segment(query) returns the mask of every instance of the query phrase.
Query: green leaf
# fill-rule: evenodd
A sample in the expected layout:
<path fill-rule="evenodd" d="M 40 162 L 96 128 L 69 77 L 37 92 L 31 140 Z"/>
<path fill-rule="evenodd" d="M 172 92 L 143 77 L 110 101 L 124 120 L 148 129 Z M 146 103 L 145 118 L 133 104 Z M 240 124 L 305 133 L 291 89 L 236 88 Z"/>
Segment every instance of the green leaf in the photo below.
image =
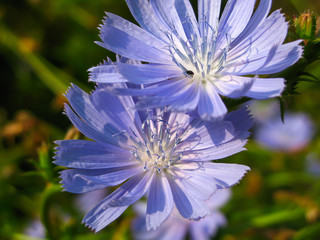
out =
<path fill-rule="evenodd" d="M 314 239 L 318 239 L 318 238 L 320 235 L 320 223 L 317 223 L 310 226 L 305 227 L 300 230 L 294 235 L 293 240 L 299 240 Z"/>
<path fill-rule="evenodd" d="M 300 221 L 300 220 L 305 218 L 305 210 L 301 209 L 286 209 L 288 210 L 284 210 L 276 212 L 275 212 L 262 216 L 257 217 L 252 220 L 252 224 L 256 227 L 266 227 L 278 224 L 289 222 Z"/>

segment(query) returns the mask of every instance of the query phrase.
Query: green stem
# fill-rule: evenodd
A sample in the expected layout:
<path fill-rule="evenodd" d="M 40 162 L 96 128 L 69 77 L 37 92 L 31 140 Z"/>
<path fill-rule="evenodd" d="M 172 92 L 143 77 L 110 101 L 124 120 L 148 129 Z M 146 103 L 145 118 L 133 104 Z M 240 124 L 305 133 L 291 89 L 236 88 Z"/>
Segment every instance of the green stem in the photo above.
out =
<path fill-rule="evenodd" d="M 52 197 L 56 195 L 57 194 L 61 193 L 62 188 L 59 185 L 55 184 L 49 184 L 45 190 L 42 197 L 41 212 L 41 220 L 47 231 L 47 235 L 49 239 L 53 240 L 56 239 L 60 239 L 59 237 L 59 233 L 57 229 L 53 228 L 50 220 L 50 206 L 52 202 Z"/>

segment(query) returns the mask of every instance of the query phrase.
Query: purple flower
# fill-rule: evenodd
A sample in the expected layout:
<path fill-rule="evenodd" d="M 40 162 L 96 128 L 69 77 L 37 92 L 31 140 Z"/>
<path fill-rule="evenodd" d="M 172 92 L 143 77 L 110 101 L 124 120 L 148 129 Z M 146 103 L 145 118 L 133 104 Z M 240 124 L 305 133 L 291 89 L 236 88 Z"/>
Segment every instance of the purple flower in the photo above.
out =
<path fill-rule="evenodd" d="M 243 109 L 230 113 L 221 121 L 212 123 L 206 122 L 183 113 L 172 113 L 166 110 L 154 109 L 146 111 L 138 111 L 133 108 L 134 102 L 132 98 L 127 96 L 121 97 L 110 94 L 105 88 L 99 88 L 90 95 L 73 85 L 66 95 L 70 104 L 65 106 L 66 114 L 74 125 L 85 135 L 94 141 L 82 140 L 64 140 L 55 142 L 59 145 L 56 149 L 55 163 L 72 169 L 62 171 L 61 176 L 64 189 L 69 192 L 76 193 L 84 193 L 111 186 L 120 185 L 117 189 L 105 198 L 85 216 L 83 222 L 90 227 L 98 231 L 116 219 L 132 204 L 146 194 L 148 199 L 146 217 L 147 229 L 156 228 L 170 215 L 174 204 L 182 217 L 193 220 L 201 218 L 211 213 L 205 202 L 217 189 L 228 188 L 238 182 L 249 168 L 243 165 L 218 163 L 213 163 L 209 161 L 227 157 L 243 150 L 249 134 L 247 130 L 251 127 L 252 121 L 247 111 Z"/>
<path fill-rule="evenodd" d="M 46 235 L 46 230 L 41 221 L 39 220 L 41 219 L 37 219 L 30 221 L 27 226 L 25 230 L 24 229 L 24 234 L 32 238 L 37 239 L 44 239 Z"/>
<path fill-rule="evenodd" d="M 109 12 L 100 28 L 100 35 L 102 42 L 96 42 L 101 46 L 122 56 L 144 62 L 145 64 L 129 64 L 117 62 L 113 65 L 101 65 L 90 69 L 91 73 L 90 80 L 101 83 L 129 82 L 135 84 L 144 84 L 144 89 L 119 89 L 118 93 L 138 96 L 140 100 L 137 106 L 141 108 L 168 106 L 168 109 L 180 112 L 188 112 L 195 111 L 202 119 L 209 120 L 221 117 L 227 113 L 227 109 L 220 96 L 225 96 L 231 98 L 238 98 L 244 96 L 256 99 L 265 99 L 279 96 L 284 88 L 284 78 L 258 78 L 259 74 L 263 75 L 280 72 L 295 63 L 302 56 L 302 47 L 298 45 L 301 41 L 297 41 L 283 44 L 287 34 L 288 26 L 283 15 L 277 10 L 268 16 L 271 6 L 271 0 L 261 1 L 254 13 L 255 0 L 229 0 L 221 16 L 220 15 L 221 0 L 198 0 L 198 19 L 196 17 L 189 0 L 126 0 L 131 12 L 141 27 L 131 23 Z"/>
<path fill-rule="evenodd" d="M 256 133 L 256 139 L 264 146 L 270 149 L 291 152 L 299 151 L 307 145 L 311 139 L 313 134 L 313 125 L 311 121 L 307 115 L 300 113 L 286 113 L 284 116 L 284 123 L 281 119 L 280 114 L 274 116 L 258 125 Z"/>
<path fill-rule="evenodd" d="M 228 188 L 223 190 L 219 190 L 213 195 L 206 202 L 209 206 L 211 213 L 204 218 L 197 221 L 191 221 L 187 219 L 182 218 L 175 209 L 164 223 L 160 227 L 155 230 L 148 231 L 146 227 L 146 222 L 144 217 L 140 216 L 133 222 L 133 229 L 136 239 L 143 240 L 180 240 L 184 239 L 189 231 L 192 240 L 202 240 L 211 239 L 216 233 L 219 227 L 226 225 L 226 220 L 224 216 L 217 209 L 221 207 L 228 201 L 230 197 L 230 192 Z M 139 206 L 135 208 L 137 209 L 141 216 L 143 214 L 142 209 L 145 206 Z"/>

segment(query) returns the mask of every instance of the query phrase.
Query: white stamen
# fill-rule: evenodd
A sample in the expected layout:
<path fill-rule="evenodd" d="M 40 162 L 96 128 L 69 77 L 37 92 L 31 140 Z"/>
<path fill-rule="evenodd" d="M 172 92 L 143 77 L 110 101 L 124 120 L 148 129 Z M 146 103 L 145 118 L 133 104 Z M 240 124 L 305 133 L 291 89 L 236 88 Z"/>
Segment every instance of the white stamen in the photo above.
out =
<path fill-rule="evenodd" d="M 154 168 L 159 172 L 164 169 L 168 168 L 169 166 L 177 161 L 181 159 L 181 153 L 176 150 L 178 146 L 181 142 L 180 138 L 177 138 L 177 132 L 179 128 L 173 128 L 176 130 L 172 130 L 168 123 L 163 119 L 165 113 L 163 113 L 157 117 L 152 117 L 152 114 L 148 114 L 148 118 L 144 122 L 142 125 L 142 133 L 145 135 L 140 137 L 145 140 L 144 144 L 141 144 L 133 130 L 131 130 L 133 136 L 130 135 L 129 137 L 133 144 L 131 151 L 132 156 L 139 162 L 143 163 L 143 167 L 144 171 Z M 172 134 L 176 134 L 174 139 L 171 138 Z"/>
<path fill-rule="evenodd" d="M 198 24 L 192 22 L 190 17 L 186 16 L 186 20 L 183 25 L 188 34 L 187 35 L 187 40 L 183 39 L 173 27 L 170 32 L 166 32 L 169 42 L 169 51 L 172 57 L 172 61 L 181 69 L 185 76 L 204 85 L 209 81 L 213 83 L 219 79 L 223 70 L 228 66 L 227 59 L 227 53 L 228 53 L 231 41 L 230 37 L 223 32 L 218 35 L 216 29 L 209 25 L 205 18 L 201 24 L 203 28 L 201 39 L 198 35 L 199 31 L 194 27 Z M 225 39 L 226 44 L 223 48 L 217 49 L 217 40 L 223 38 Z M 191 75 L 187 73 L 194 73 Z"/>

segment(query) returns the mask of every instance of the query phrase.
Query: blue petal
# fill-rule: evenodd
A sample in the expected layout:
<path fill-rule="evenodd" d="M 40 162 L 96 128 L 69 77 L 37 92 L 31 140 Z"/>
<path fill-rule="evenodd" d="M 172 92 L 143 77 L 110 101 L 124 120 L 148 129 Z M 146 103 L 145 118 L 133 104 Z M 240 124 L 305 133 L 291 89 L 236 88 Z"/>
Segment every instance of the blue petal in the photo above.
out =
<path fill-rule="evenodd" d="M 112 83 L 127 82 L 128 80 L 124 78 L 123 77 L 122 75 L 118 73 L 115 65 L 107 64 L 103 64 L 105 65 L 101 65 L 88 69 L 88 70 L 90 73 L 89 81 L 97 82 L 102 83 Z"/>
<path fill-rule="evenodd" d="M 168 105 L 173 103 L 174 102 L 174 98 L 167 99 L 163 98 L 155 97 L 146 97 L 148 98 L 144 98 L 138 102 L 136 106 L 138 110 L 139 109 L 146 109 L 160 107 L 164 107 Z"/>
<path fill-rule="evenodd" d="M 209 120 L 218 119 L 222 117 L 227 113 L 227 109 L 225 105 L 220 97 L 216 91 L 215 87 L 213 86 L 211 82 L 208 82 L 205 88 L 203 88 L 201 93 L 200 94 L 200 98 L 199 103 L 197 109 L 197 111 L 201 119 L 211 121 Z"/>
<path fill-rule="evenodd" d="M 274 46 L 273 48 L 259 52 L 250 56 L 245 59 L 238 59 L 239 63 L 230 68 L 225 71 L 229 73 L 235 75 L 262 74 L 270 74 L 279 72 L 283 70 L 297 62 L 302 55 L 303 49 L 302 51 L 302 46 L 297 45 L 302 41 L 298 40 L 299 41 L 292 42 L 282 45 L 278 46 Z"/>
<path fill-rule="evenodd" d="M 264 21 L 249 35 L 245 38 L 235 47 L 228 52 L 227 61 L 232 61 L 229 59 L 236 59 L 238 63 L 247 59 L 248 55 L 258 55 L 264 51 L 268 51 L 275 46 L 282 44 L 286 37 L 287 33 L 288 25 L 285 21 L 284 17 L 279 10 L 274 12 Z"/>
<path fill-rule="evenodd" d="M 233 111 L 227 114 L 225 118 L 226 121 L 231 121 L 235 129 L 240 130 L 246 131 L 250 129 L 253 125 L 253 120 L 249 112 L 246 107 L 243 107 L 235 111 Z"/>
<path fill-rule="evenodd" d="M 95 128 L 95 127 L 90 125 L 79 118 L 71 108 L 67 105 L 65 105 L 65 112 L 68 117 L 74 126 L 87 137 L 92 139 L 98 142 L 107 143 L 109 143 L 115 145 L 119 145 L 119 143 L 117 139 L 113 139 L 109 136 L 99 129 Z"/>
<path fill-rule="evenodd" d="M 143 196 L 149 188 L 151 181 L 152 171 L 148 171 L 147 173 L 143 173 L 132 178 L 125 183 L 103 200 L 84 217 L 83 222 L 97 232 L 99 231 L 119 217 L 123 213 L 127 207 L 135 202 Z"/>
<path fill-rule="evenodd" d="M 178 67 L 174 65 L 156 64 L 142 64 L 138 65 L 126 64 L 118 64 L 117 68 L 122 75 L 127 79 L 129 79 L 130 82 L 138 84 L 144 84 L 155 83 L 169 79 L 183 76 L 182 72 L 181 71 Z"/>
<path fill-rule="evenodd" d="M 184 152 L 181 161 L 206 161 L 224 158 L 244 150 L 244 146 L 247 142 L 246 138 L 250 135 L 248 131 L 252 127 L 253 123 L 248 111 L 244 108 L 230 113 L 226 116 L 224 121 L 208 122 L 204 124 L 203 123 L 189 131 L 183 138 L 183 142 L 178 146 L 177 151 Z"/>
<path fill-rule="evenodd" d="M 183 185 L 185 189 L 188 189 L 188 192 L 194 197 L 201 200 L 208 200 L 213 193 L 215 192 L 216 188 L 216 187 L 212 178 L 208 177 L 206 173 L 204 168 L 201 168 L 203 167 L 199 165 L 194 168 L 195 169 L 191 169 L 176 171 L 182 173 L 180 174 L 184 176 L 185 177 L 180 179 L 181 184 Z M 177 168 L 181 168 L 178 165 Z"/>
<path fill-rule="evenodd" d="M 211 163 L 206 163 L 205 162 L 204 167 L 206 169 L 206 173 L 210 176 L 216 181 L 216 185 L 218 189 L 228 188 L 238 183 L 245 173 L 251 169 L 248 166 L 236 164 Z"/>
<path fill-rule="evenodd" d="M 189 87 L 189 88 L 184 91 L 178 96 L 173 96 L 174 100 L 170 106 L 168 106 L 168 110 L 174 110 L 180 112 L 186 112 L 194 110 L 197 106 L 199 101 L 200 95 L 200 91 L 197 83 L 195 82 L 193 82 Z"/>
<path fill-rule="evenodd" d="M 164 49 L 157 49 L 152 46 L 145 43 L 143 37 L 139 38 L 139 39 L 134 36 L 129 32 L 124 31 L 109 24 L 106 20 L 101 27 L 100 37 L 103 42 L 97 42 L 97 44 L 107 49 L 127 58 L 131 58 L 136 60 L 149 62 L 154 63 L 166 63 L 172 59 L 164 52 Z"/>
<path fill-rule="evenodd" d="M 230 200 L 232 193 L 231 189 L 227 188 L 228 189 L 222 189 L 215 191 L 215 193 L 208 199 L 207 203 L 210 209 L 217 209 L 222 207 Z"/>
<path fill-rule="evenodd" d="M 161 240 L 181 240 L 185 239 L 185 235 L 187 234 L 189 223 L 182 221 L 181 220 L 178 216 L 172 215 L 160 226 L 160 227 L 155 230 L 152 230 L 148 231 L 146 227 L 146 223 L 145 218 L 141 216 L 134 220 L 133 223 L 133 227 L 135 239 L 152 240 L 150 239 Z"/>
<path fill-rule="evenodd" d="M 109 91 L 115 95 L 123 95 L 128 96 L 126 95 L 135 96 L 144 96 L 153 95 L 160 91 L 158 87 L 157 89 L 158 85 L 160 87 L 164 84 L 161 84 L 162 82 L 161 83 L 152 85 L 152 87 L 142 88 L 143 89 L 137 88 L 120 88 L 112 86 L 110 87 L 111 86 L 106 87 L 108 90 Z M 168 83 L 173 81 L 169 80 L 164 82 L 166 82 L 166 84 L 170 84 Z"/>
<path fill-rule="evenodd" d="M 120 184 L 129 178 L 138 174 L 143 171 L 143 167 L 139 164 L 134 166 L 112 168 L 100 169 L 71 169 L 65 170 L 60 173 L 61 175 L 63 187 L 66 191 L 73 193 L 83 193 L 92 191 L 100 189 L 106 187 L 111 186 L 115 186 Z"/>
<path fill-rule="evenodd" d="M 174 0 L 150 0 L 150 2 L 155 12 L 168 27 L 170 29 L 176 31 L 179 36 L 180 37 L 185 41 L 187 40 L 185 32 L 178 14 L 174 5 Z"/>
<path fill-rule="evenodd" d="M 55 164 L 66 167 L 74 168 L 87 169 L 99 169 L 106 168 L 121 167 L 136 164 L 136 161 L 131 159 L 132 154 L 128 151 L 114 145 L 83 140 L 64 140 L 54 142 L 59 145 L 56 149 Z"/>
<path fill-rule="evenodd" d="M 131 97 L 124 96 L 120 97 L 114 95 L 110 93 L 105 89 L 101 87 L 101 89 L 94 91 L 91 98 L 94 105 L 97 110 L 108 124 L 104 127 L 107 128 L 114 126 L 121 131 L 114 132 L 112 137 L 115 139 L 117 136 L 121 136 L 125 134 L 125 136 L 131 135 L 133 137 L 139 137 L 142 142 L 141 135 L 141 129 L 142 123 L 140 118 L 138 114 L 134 109 L 135 105 Z M 131 133 L 135 131 L 135 134 Z"/>
<path fill-rule="evenodd" d="M 191 86 L 185 82 L 184 79 L 174 79 L 170 81 L 163 81 L 165 82 L 158 84 L 160 85 L 153 85 L 150 87 L 147 88 L 150 89 L 154 89 L 154 95 L 156 95 L 156 97 L 163 98 L 168 98 L 173 96 L 174 95 L 179 95 L 189 88 Z"/>
<path fill-rule="evenodd" d="M 215 82 L 215 86 L 220 94 L 231 98 L 238 98 L 244 96 L 252 86 L 254 83 L 255 78 L 243 77 L 241 77 L 233 75 L 227 75 L 220 78 L 219 81 Z"/>
<path fill-rule="evenodd" d="M 201 35 L 203 38 L 207 36 L 209 40 L 210 38 L 211 37 L 213 33 L 212 29 L 215 30 L 217 29 L 219 19 L 221 3 L 221 0 L 198 0 L 198 15 L 199 27 Z"/>
<path fill-rule="evenodd" d="M 138 39 L 150 46 L 155 47 L 153 48 L 159 49 L 165 51 L 167 48 L 167 43 L 164 42 L 160 40 L 156 37 L 143 29 L 132 23 L 116 15 L 111 13 L 107 13 L 107 15 L 106 22 L 112 26 L 129 34 L 133 37 Z"/>
<path fill-rule="evenodd" d="M 189 88 L 190 90 L 190 85 L 186 85 L 184 81 L 177 81 L 175 80 L 167 84 L 166 83 L 159 85 L 154 86 L 147 88 L 149 91 L 152 89 L 155 96 L 153 97 L 147 97 L 140 100 L 136 105 L 137 108 L 161 107 L 169 105 L 174 103 L 178 97 L 181 97 Z M 191 102 L 194 99 L 190 99 Z"/>
<path fill-rule="evenodd" d="M 179 143 L 179 148 L 187 148 L 191 150 L 195 150 L 204 149 L 216 146 L 222 142 L 231 140 L 235 136 L 233 127 L 231 123 L 226 121 L 217 121 L 213 122 L 209 122 L 206 124 L 202 123 L 201 126 L 191 128 L 184 136 L 183 141 L 180 145 Z"/>
<path fill-rule="evenodd" d="M 196 127 L 196 124 L 193 123 L 199 120 L 197 119 L 195 120 L 187 114 L 183 113 L 175 112 L 170 112 L 170 113 L 169 117 L 165 120 L 171 127 L 171 129 L 172 133 L 176 133 L 177 134 L 176 137 L 179 138 L 184 139 L 185 137 L 186 132 L 188 132 L 188 130 L 192 125 L 192 127 Z M 178 147 L 180 145 L 179 143 Z"/>
<path fill-rule="evenodd" d="M 84 218 L 82 223 L 85 223 L 86 226 L 94 230 L 95 230 L 96 233 L 101 230 L 119 217 L 129 206 L 112 207 L 112 208 L 101 209 L 101 206 L 103 202 L 102 202 L 98 205 L 93 210 L 96 210 L 96 212 L 92 212 L 92 210 L 88 213 L 85 218 Z"/>
<path fill-rule="evenodd" d="M 149 1 L 143 0 L 126 0 L 127 4 L 128 5 L 131 12 L 140 26 L 149 32 L 161 39 L 165 41 L 169 41 L 165 33 L 170 29 L 162 23 L 159 18 L 154 11 Z"/>
<path fill-rule="evenodd" d="M 234 139 L 230 141 L 224 142 L 216 146 L 207 149 L 203 149 L 187 151 L 184 152 L 184 156 L 181 161 L 193 161 L 202 162 L 220 159 L 222 159 L 245 150 L 244 146 L 247 142 L 248 141 L 244 139 L 249 136 L 249 133 L 242 133 L 237 135 L 236 135 Z"/>
<path fill-rule="evenodd" d="M 169 179 L 170 187 L 171 187 L 175 204 L 178 210 L 182 217 L 193 220 L 199 220 L 199 219 L 204 217 L 209 214 L 210 214 L 210 211 L 206 205 L 203 201 L 197 199 L 191 195 L 189 194 L 187 189 L 183 187 L 181 183 L 170 178 Z"/>
<path fill-rule="evenodd" d="M 196 18 L 191 4 L 189 0 L 174 0 L 174 5 L 179 17 L 184 29 L 184 31 L 187 37 L 190 41 L 194 40 L 195 36 L 200 37 L 200 35 Z"/>
<path fill-rule="evenodd" d="M 222 14 L 219 25 L 218 32 L 218 49 L 225 46 L 225 44 L 232 39 L 235 39 L 245 28 L 247 24 L 251 17 L 255 4 L 255 0 L 229 0 Z"/>
<path fill-rule="evenodd" d="M 168 217 L 171 212 L 173 205 L 173 199 L 171 190 L 168 181 L 163 173 L 158 174 L 156 173 L 153 178 L 148 196 L 148 202 L 147 209 L 146 222 L 147 230 L 155 229 Z"/>
<path fill-rule="evenodd" d="M 184 141 L 179 148 L 183 152 L 183 156 L 181 161 L 196 161 L 200 162 L 213 160 L 220 159 L 230 156 L 246 149 L 244 147 L 247 141 L 246 139 L 249 135 L 249 132 L 245 131 L 235 131 L 231 128 L 230 130 L 230 121 L 229 124 L 224 125 L 220 125 L 221 129 L 217 128 L 218 131 L 211 131 L 216 128 L 204 127 L 200 128 L 203 130 L 200 134 L 208 132 L 207 136 L 200 137 L 199 135 L 195 135 L 194 141 L 189 138 Z M 213 125 L 217 125 L 214 122 Z M 220 136 L 221 138 L 216 137 Z"/>
<path fill-rule="evenodd" d="M 107 142 L 113 144 L 118 144 L 108 133 L 108 129 L 106 132 L 105 125 L 105 121 L 102 117 L 100 113 L 96 110 L 90 100 L 89 95 L 73 84 L 67 93 L 66 96 L 69 101 L 70 105 L 72 106 L 73 110 L 67 105 L 65 105 L 65 111 L 67 115 L 72 122 L 83 134 L 92 139 L 98 141 L 103 142 Z"/>
<path fill-rule="evenodd" d="M 157 96 L 171 96 L 176 93 L 180 90 L 186 86 L 185 82 L 175 78 L 176 79 L 172 79 L 160 82 L 156 84 L 153 84 L 149 86 L 144 86 L 144 88 L 126 88 L 114 86 L 110 87 L 107 87 L 108 90 L 113 93 L 117 95 L 122 95 L 141 96 L 148 96 L 145 98 L 147 103 L 149 101 L 148 97 L 151 96 L 156 96 L 153 98 L 157 98 Z M 142 102 L 145 101 L 141 97 Z"/>
<path fill-rule="evenodd" d="M 283 78 L 256 78 L 255 82 L 251 88 L 245 95 L 245 96 L 250 97 L 256 99 L 266 99 L 274 97 L 280 96 L 285 87 L 284 80 Z"/>
<path fill-rule="evenodd" d="M 272 0 L 263 0 L 265 1 L 260 1 L 259 5 L 253 16 L 251 18 L 246 27 L 239 35 L 234 41 L 232 41 L 230 49 L 231 48 L 232 48 L 252 33 L 266 18 L 271 8 L 272 2 Z"/>
<path fill-rule="evenodd" d="M 190 225 L 190 233 L 191 239 L 203 240 L 212 239 L 215 235 L 218 230 L 219 227 L 226 225 L 226 219 L 223 214 L 214 210 L 210 215 L 203 219 L 199 221 L 196 221 L 191 224 Z"/>
<path fill-rule="evenodd" d="M 106 90 L 102 89 L 97 90 L 90 96 L 79 88 L 75 86 L 73 86 L 66 95 L 74 111 L 73 112 L 69 106 L 66 106 L 66 113 L 74 125 L 84 134 L 88 137 L 97 141 L 109 143 L 115 145 L 124 144 L 126 145 L 128 138 L 126 134 L 132 134 L 132 130 L 139 133 L 141 127 L 141 123 L 134 110 L 129 111 L 123 107 L 126 106 L 134 105 L 132 99 L 129 97 L 125 97 L 119 98 L 110 94 Z M 139 124 L 139 128 L 135 128 L 133 119 Z"/>
<path fill-rule="evenodd" d="M 196 82 L 186 85 L 184 80 L 180 81 L 179 80 L 172 83 L 173 84 L 168 84 L 158 85 L 157 88 L 153 86 L 147 89 L 149 90 L 154 89 L 155 97 L 147 97 L 142 99 L 137 103 L 136 107 L 139 109 L 154 107 L 159 107 L 168 106 L 168 110 L 173 110 L 179 112 L 185 112 L 193 110 L 197 107 L 199 100 L 200 93 Z"/>
<path fill-rule="evenodd" d="M 279 72 L 287 68 L 297 62 L 301 57 L 303 52 L 302 47 L 303 46 L 298 45 L 301 41 L 302 40 L 297 40 L 299 41 L 292 42 L 282 45 L 275 51 L 274 55 L 270 60 L 266 60 L 267 64 L 263 66 L 263 68 L 256 70 L 257 74 L 270 74 Z"/>

